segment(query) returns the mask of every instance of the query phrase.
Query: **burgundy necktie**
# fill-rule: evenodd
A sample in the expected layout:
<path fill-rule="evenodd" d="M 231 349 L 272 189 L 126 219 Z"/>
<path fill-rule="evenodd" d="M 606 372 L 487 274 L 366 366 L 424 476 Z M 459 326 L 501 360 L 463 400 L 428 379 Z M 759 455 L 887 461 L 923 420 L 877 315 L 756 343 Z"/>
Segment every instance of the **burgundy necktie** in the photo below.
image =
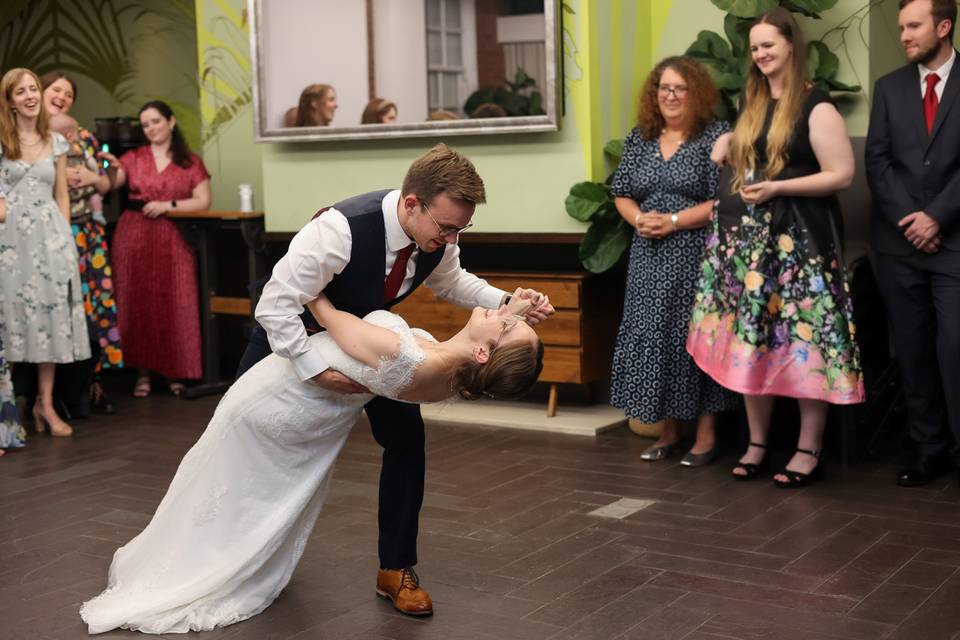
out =
<path fill-rule="evenodd" d="M 398 251 L 395 262 L 384 284 L 384 302 L 388 303 L 396 298 L 406 274 L 406 267 L 410 257 L 416 245 L 411 243 Z"/>
<path fill-rule="evenodd" d="M 926 76 L 926 90 L 923 101 L 928 135 L 932 133 L 933 128 L 938 108 L 938 99 L 935 88 L 940 79 L 936 73 L 931 73 Z"/>

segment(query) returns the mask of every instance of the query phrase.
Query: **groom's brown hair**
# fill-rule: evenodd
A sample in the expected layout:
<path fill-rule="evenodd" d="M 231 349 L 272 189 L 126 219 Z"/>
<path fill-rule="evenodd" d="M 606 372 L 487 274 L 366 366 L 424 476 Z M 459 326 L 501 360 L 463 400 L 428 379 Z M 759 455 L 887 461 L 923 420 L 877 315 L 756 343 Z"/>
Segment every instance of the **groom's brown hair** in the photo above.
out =
<path fill-rule="evenodd" d="M 430 204 L 435 196 L 441 193 L 446 193 L 448 197 L 475 205 L 485 203 L 486 199 L 484 184 L 472 162 L 463 155 L 444 144 L 438 144 L 413 162 L 404 179 L 401 191 L 403 196 L 414 194 L 424 203 Z"/>

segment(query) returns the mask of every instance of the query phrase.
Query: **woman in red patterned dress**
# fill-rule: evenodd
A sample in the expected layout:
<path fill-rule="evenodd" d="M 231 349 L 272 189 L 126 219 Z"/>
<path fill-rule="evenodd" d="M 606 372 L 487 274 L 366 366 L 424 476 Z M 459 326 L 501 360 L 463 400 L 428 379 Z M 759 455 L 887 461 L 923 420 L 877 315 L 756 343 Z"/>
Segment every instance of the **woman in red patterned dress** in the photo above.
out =
<path fill-rule="evenodd" d="M 202 371 L 196 259 L 177 225 L 165 215 L 171 211 L 203 211 L 211 204 L 209 175 L 201 159 L 189 150 L 170 107 L 162 101 L 150 101 L 140 109 L 139 118 L 149 144 L 127 152 L 118 160 L 110 154 L 101 154 L 110 164 L 109 170 L 116 173 L 116 184 L 128 184 L 130 206 L 120 217 L 113 240 L 113 258 L 119 314 L 120 333 L 124 336 L 124 357 L 128 364 L 139 369 L 133 396 L 146 397 L 150 392 L 150 371 L 166 377 L 172 393 L 179 395 L 183 388 L 181 380 L 201 378 Z"/>

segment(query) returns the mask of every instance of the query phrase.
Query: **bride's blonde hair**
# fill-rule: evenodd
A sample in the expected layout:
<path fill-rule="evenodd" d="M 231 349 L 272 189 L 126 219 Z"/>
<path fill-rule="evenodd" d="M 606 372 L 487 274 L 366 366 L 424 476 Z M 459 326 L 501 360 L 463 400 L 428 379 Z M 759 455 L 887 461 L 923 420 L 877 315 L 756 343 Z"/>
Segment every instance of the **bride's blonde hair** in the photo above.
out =
<path fill-rule="evenodd" d="M 799 26 L 790 11 L 780 6 L 758 15 L 750 29 L 760 24 L 768 24 L 776 28 L 791 46 L 791 56 L 785 71 L 784 91 L 775 107 L 766 142 L 767 165 L 760 175 L 757 166 L 757 156 L 754 145 L 762 131 L 771 99 L 769 83 L 756 64 L 751 63 L 742 99 L 743 107 L 734 130 L 731 153 L 735 174 L 731 184 L 731 193 L 738 191 L 743 185 L 744 176 L 752 171 L 759 178 L 767 180 L 772 179 L 782 172 L 788 161 L 787 148 L 791 140 L 795 125 L 801 115 L 803 100 L 810 87 L 806 67 L 806 46 Z"/>

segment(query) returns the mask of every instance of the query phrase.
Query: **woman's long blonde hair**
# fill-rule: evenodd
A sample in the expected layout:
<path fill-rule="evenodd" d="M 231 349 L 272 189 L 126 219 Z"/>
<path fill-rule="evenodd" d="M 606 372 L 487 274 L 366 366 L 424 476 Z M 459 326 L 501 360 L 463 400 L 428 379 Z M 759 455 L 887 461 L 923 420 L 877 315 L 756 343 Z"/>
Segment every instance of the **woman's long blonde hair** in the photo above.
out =
<path fill-rule="evenodd" d="M 801 114 L 803 100 L 810 86 L 806 68 L 806 46 L 799 26 L 789 10 L 778 7 L 758 15 L 751 28 L 760 24 L 768 24 L 776 28 L 792 47 L 791 56 L 785 71 L 784 90 L 775 107 L 766 142 L 767 165 L 760 174 L 754 145 L 763 128 L 769 105 L 772 100 L 769 83 L 756 64 L 751 63 L 742 97 L 743 106 L 733 134 L 732 157 L 735 174 L 731 184 L 731 193 L 739 190 L 747 173 L 752 172 L 760 179 L 773 179 L 784 169 L 788 160 L 787 148 L 791 140 L 795 125 Z"/>
<path fill-rule="evenodd" d="M 0 145 L 6 158 L 14 160 L 21 158 L 22 152 L 16 125 L 16 119 L 13 111 L 12 92 L 25 75 L 32 77 L 40 93 L 39 100 L 39 112 L 36 125 L 37 132 L 43 140 L 47 140 L 49 136 L 48 125 L 48 118 L 42 93 L 43 87 L 39 78 L 33 71 L 25 68 L 13 68 L 5 73 L 0 81 Z"/>

